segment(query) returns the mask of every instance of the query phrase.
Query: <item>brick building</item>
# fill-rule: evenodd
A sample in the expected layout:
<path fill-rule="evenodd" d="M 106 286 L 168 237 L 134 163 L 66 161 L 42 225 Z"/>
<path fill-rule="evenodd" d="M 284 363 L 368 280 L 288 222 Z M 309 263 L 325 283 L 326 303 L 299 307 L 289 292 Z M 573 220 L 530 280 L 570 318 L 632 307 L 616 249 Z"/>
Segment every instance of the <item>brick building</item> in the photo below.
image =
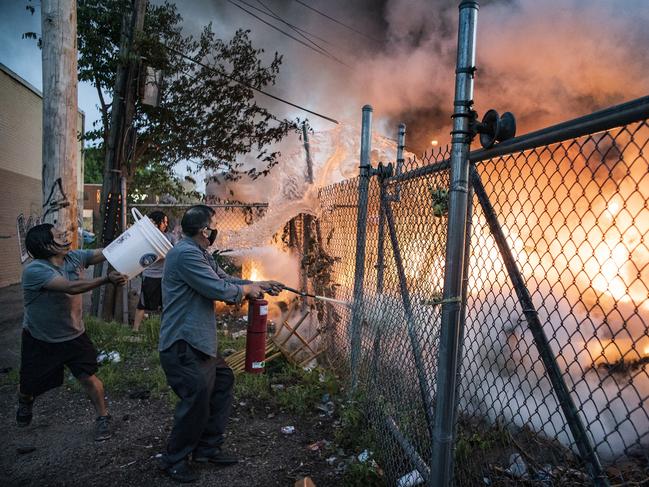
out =
<path fill-rule="evenodd" d="M 21 280 L 22 266 L 27 257 L 20 234 L 32 225 L 40 220 L 42 209 L 42 96 L 41 92 L 0 63 L 0 288 L 15 283 Z M 83 167 L 82 146 L 79 142 L 79 167 L 78 172 L 79 206 L 81 212 L 83 197 Z M 79 131 L 83 133 L 84 119 L 83 113 L 79 112 L 78 123 Z"/>

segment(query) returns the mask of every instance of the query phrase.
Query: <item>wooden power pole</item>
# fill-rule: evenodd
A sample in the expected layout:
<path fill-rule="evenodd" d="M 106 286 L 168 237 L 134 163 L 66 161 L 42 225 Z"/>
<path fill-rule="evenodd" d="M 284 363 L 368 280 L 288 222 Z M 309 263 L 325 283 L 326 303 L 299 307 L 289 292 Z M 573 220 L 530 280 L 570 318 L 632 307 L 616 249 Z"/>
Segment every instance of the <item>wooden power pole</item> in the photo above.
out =
<path fill-rule="evenodd" d="M 126 166 L 128 162 L 127 154 L 131 152 L 130 141 L 134 139 L 132 123 L 136 104 L 140 61 L 135 44 L 139 35 L 143 29 L 147 0 L 131 0 L 130 9 L 124 13 L 122 27 L 119 60 L 112 100 L 111 117 L 108 143 L 106 148 L 100 210 L 102 219 L 101 240 L 102 245 L 106 246 L 125 230 L 123 217 L 126 193 L 123 189 L 127 175 Z M 112 319 L 119 310 L 119 302 L 112 287 L 105 287 L 103 291 L 103 304 L 98 304 L 100 293 L 93 295 L 93 311 L 101 309 L 104 319 Z M 121 304 L 122 317 L 127 316 L 127 299 L 122 299 Z M 96 273 L 104 272 L 100 268 Z"/>
<path fill-rule="evenodd" d="M 75 249 L 78 243 L 78 154 L 77 53 L 77 27 L 76 0 L 41 0 L 42 45 L 43 107 L 42 174 L 43 206 L 43 221 L 65 228 L 69 233 Z"/>

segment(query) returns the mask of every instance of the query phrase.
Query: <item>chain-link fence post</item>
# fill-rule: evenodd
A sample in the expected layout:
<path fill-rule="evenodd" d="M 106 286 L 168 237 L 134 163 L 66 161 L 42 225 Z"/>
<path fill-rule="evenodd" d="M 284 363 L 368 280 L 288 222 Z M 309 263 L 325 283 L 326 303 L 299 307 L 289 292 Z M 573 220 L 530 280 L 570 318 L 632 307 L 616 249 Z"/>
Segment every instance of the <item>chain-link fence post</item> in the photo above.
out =
<path fill-rule="evenodd" d="M 452 477 L 453 455 L 453 442 L 459 350 L 462 338 L 459 334 L 465 310 L 462 300 L 463 277 L 465 253 L 467 219 L 469 164 L 469 155 L 471 138 L 470 125 L 475 66 L 475 52 L 478 6 L 478 1 L 463 1 L 459 6 L 459 27 L 451 157 L 451 173 L 449 197 L 448 229 L 443 297 L 442 301 L 440 342 L 438 357 L 438 375 L 434 425 L 432 443 L 431 475 L 428 482 L 430 486 L 443 487 L 450 485 Z"/>
<path fill-rule="evenodd" d="M 371 147 L 371 135 L 372 109 L 371 105 L 365 105 L 362 110 L 361 146 L 360 155 L 360 173 L 358 189 L 357 227 L 354 284 L 353 292 L 352 315 L 350 328 L 351 338 L 351 351 L 350 355 L 351 365 L 351 389 L 355 392 L 358 376 L 358 363 L 360 358 L 362 310 L 365 267 L 366 231 L 369 182 L 372 174 L 370 157 Z"/>
<path fill-rule="evenodd" d="M 313 166 L 310 148 L 308 129 L 309 130 L 306 120 L 302 126 L 304 150 L 305 148 L 306 166 L 305 182 L 312 186 L 314 177 L 313 172 Z M 311 242 L 311 238 L 312 216 L 307 214 L 303 214 L 302 219 L 302 242 L 303 246 L 302 251 L 302 259 L 304 260 L 310 252 Z M 306 268 L 303 261 L 301 265 L 301 291 L 308 293 L 308 280 Z M 302 313 L 306 312 L 308 305 L 306 297 L 302 297 Z"/>
<path fill-rule="evenodd" d="M 394 194 L 388 195 L 386 187 L 387 186 L 385 178 L 382 178 L 380 188 L 378 237 L 377 256 L 377 294 L 383 293 L 384 282 L 385 258 L 385 250 L 384 246 L 385 234 L 385 215 L 382 202 L 386 197 L 392 201 L 399 201 L 400 195 L 400 186 L 396 184 Z M 404 161 L 403 154 L 405 146 L 406 125 L 402 122 L 398 127 L 398 138 L 396 160 L 396 176 L 402 175 Z"/>

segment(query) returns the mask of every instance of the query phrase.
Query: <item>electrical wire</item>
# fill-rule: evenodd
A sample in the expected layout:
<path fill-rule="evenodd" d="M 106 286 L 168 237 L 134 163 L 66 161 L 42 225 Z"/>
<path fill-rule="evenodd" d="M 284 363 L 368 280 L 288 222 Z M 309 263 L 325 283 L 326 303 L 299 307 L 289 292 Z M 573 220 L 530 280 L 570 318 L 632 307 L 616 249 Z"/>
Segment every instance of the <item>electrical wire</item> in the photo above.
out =
<path fill-rule="evenodd" d="M 312 44 L 335 60 L 348 67 L 351 68 L 351 67 L 335 56 L 325 48 L 314 41 L 313 41 L 311 37 L 317 38 L 317 36 L 286 21 L 261 0 L 255 0 L 271 14 L 265 13 L 265 14 L 283 23 L 296 32 L 301 37 Z M 262 11 L 249 4 L 243 0 L 237 0 L 259 11 Z M 324 42 L 328 42 L 325 39 L 318 38 Z"/>
<path fill-rule="evenodd" d="M 244 7 L 240 5 L 233 0 L 226 0 L 230 3 L 245 12 L 259 21 L 265 24 L 297 42 L 319 54 L 331 59 L 341 64 L 345 65 L 342 61 L 319 49 L 317 49 L 310 45 L 287 32 L 272 24 L 263 19 Z"/>
<path fill-rule="evenodd" d="M 318 117 L 336 124 L 340 123 L 332 118 L 283 99 L 277 96 L 257 88 L 243 81 L 239 80 L 227 73 L 212 66 L 210 66 L 183 53 L 172 47 L 162 44 L 163 47 L 168 50 L 213 72 L 223 77 L 239 84 L 264 95 L 270 98 L 303 111 L 309 113 Z"/>
<path fill-rule="evenodd" d="M 293 0 L 297 3 L 315 12 L 331 21 L 340 25 L 357 34 L 367 38 L 377 43 L 381 43 L 381 41 L 340 21 L 313 7 L 307 4 L 300 0 Z"/>

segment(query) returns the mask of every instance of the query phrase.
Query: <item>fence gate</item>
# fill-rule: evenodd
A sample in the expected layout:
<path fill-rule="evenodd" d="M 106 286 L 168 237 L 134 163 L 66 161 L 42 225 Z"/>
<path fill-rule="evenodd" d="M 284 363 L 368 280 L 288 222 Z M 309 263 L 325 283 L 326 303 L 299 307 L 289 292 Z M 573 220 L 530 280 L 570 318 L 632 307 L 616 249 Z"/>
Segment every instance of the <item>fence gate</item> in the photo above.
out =
<path fill-rule="evenodd" d="M 391 485 L 449 485 L 602 485 L 645 482 L 649 476 L 649 265 L 649 100 L 649 96 L 465 154 L 438 150 L 420 159 L 403 160 L 401 150 L 394 165 L 370 166 L 371 107 L 364 107 L 360 177 L 321 189 L 322 216 L 319 221 L 323 248 L 332 258 L 337 298 L 352 301 L 352 311 L 336 308 L 328 317 L 330 364 L 348 373 L 352 387 L 362 397 L 375 432 L 378 459 Z M 472 90 L 456 93 L 456 117 L 467 120 L 454 126 L 454 143 L 468 145 L 476 128 L 471 112 Z M 470 44 L 475 31 L 476 2 L 461 2 L 460 37 Z M 458 56 L 458 73 L 468 84 L 475 70 L 471 53 Z M 465 205 L 458 205 L 454 192 L 464 193 Z M 400 127 L 399 148 L 404 146 L 405 127 Z M 464 156 L 464 169 L 453 164 Z M 456 273 L 451 291 L 448 274 Z"/>

